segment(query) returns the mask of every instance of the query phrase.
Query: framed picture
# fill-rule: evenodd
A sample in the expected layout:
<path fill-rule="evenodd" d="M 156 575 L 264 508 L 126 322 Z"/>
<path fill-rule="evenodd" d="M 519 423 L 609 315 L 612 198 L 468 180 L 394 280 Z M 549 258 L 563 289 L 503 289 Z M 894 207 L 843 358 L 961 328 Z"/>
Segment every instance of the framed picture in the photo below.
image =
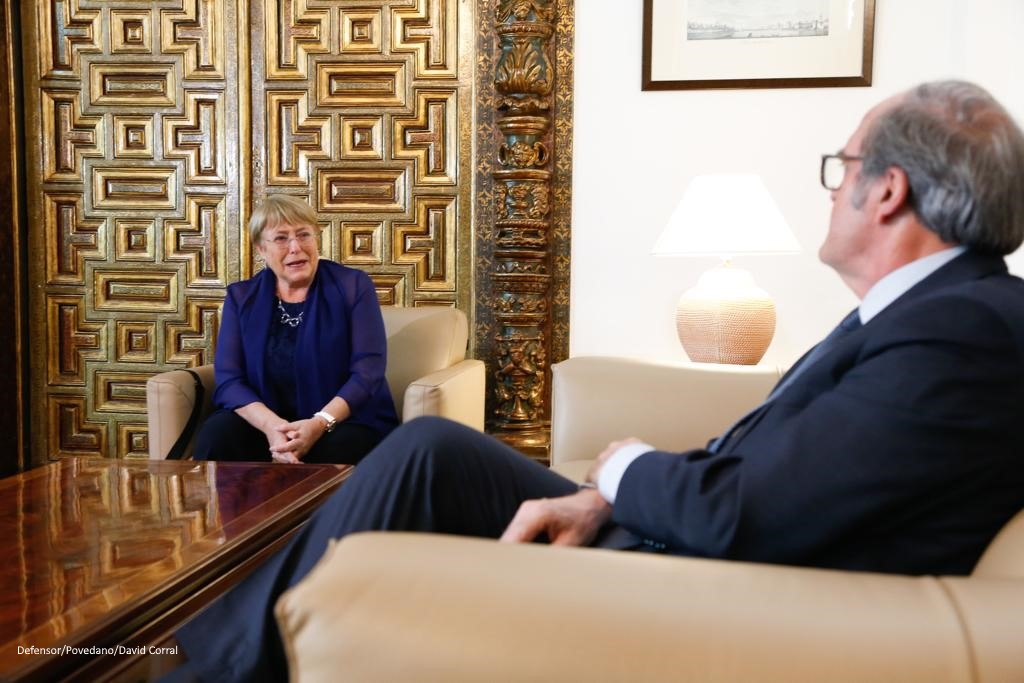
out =
<path fill-rule="evenodd" d="M 780 88 L 846 86 L 867 86 L 871 84 L 875 0 L 644 0 L 642 80 L 642 90 Z"/>

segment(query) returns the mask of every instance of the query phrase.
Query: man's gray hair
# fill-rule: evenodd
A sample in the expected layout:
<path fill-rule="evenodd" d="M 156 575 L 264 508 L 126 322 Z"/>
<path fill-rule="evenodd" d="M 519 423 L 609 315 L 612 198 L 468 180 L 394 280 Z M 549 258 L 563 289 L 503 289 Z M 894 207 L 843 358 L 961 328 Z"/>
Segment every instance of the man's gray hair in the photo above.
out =
<path fill-rule="evenodd" d="M 1014 252 L 1024 239 L 1024 135 L 1003 107 L 983 88 L 963 81 L 943 81 L 923 84 L 907 92 L 891 107 L 883 111 L 869 127 L 862 145 L 861 183 L 880 176 L 890 167 L 897 166 L 907 174 L 910 187 L 910 203 L 919 219 L 945 241 L 965 245 L 978 251 L 1003 255 Z"/>

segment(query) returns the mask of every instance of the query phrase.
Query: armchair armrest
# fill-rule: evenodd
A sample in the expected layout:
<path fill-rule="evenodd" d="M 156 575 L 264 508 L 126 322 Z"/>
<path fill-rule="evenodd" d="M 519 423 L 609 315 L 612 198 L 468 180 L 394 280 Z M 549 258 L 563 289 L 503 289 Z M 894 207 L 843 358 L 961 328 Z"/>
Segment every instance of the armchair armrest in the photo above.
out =
<path fill-rule="evenodd" d="M 1019 657 L 1019 629 L 1010 626 L 1024 608 L 1024 586 L 1019 582 L 972 578 L 905 577 L 573 548 L 499 544 L 492 541 L 423 534 L 375 533 L 351 535 L 329 549 L 314 571 L 279 600 L 275 610 L 289 660 L 291 681 L 333 681 L 340 671 L 351 680 L 494 680 L 767 681 L 811 682 L 1024 680 L 1024 659 Z M 972 643 L 972 635 L 984 636 L 984 644 Z"/>
<path fill-rule="evenodd" d="M 148 433 L 149 455 L 151 459 L 165 459 L 173 446 L 186 427 L 196 401 L 195 382 L 190 374 L 182 370 L 174 370 L 156 374 L 146 381 L 146 394 L 148 418 Z M 201 417 L 205 417 L 211 410 L 214 385 L 214 365 L 208 364 L 189 369 L 199 376 L 204 388 L 203 405 L 201 409 Z M 192 446 L 191 440 L 183 456 L 190 457 Z"/>
<path fill-rule="evenodd" d="M 411 382 L 404 393 L 402 421 L 407 422 L 416 417 L 427 415 L 446 417 L 482 431 L 484 427 L 485 367 L 481 360 L 466 359 L 446 368 L 434 372 Z"/>
<path fill-rule="evenodd" d="M 660 448 L 675 450 L 702 446 L 765 398 L 780 376 L 780 368 L 773 366 L 746 366 L 694 363 L 669 363 L 610 357 L 574 357 L 553 366 L 551 453 L 552 468 L 571 478 L 585 473 L 590 461 L 613 440 L 634 436 Z"/>

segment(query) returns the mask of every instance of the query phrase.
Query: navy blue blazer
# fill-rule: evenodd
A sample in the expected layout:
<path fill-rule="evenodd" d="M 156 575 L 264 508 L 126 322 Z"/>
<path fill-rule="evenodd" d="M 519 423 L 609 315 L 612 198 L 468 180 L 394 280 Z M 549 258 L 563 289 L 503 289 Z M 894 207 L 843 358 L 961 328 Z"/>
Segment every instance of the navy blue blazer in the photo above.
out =
<path fill-rule="evenodd" d="M 996 532 L 1024 505 L 1024 282 L 1008 274 L 1004 260 L 967 252 L 940 268 L 822 356 L 716 454 L 694 449 L 681 455 L 656 451 L 642 455 L 625 470 L 614 506 L 613 520 L 640 536 L 664 543 L 674 553 L 767 562 L 905 573 L 969 573 Z"/>
<path fill-rule="evenodd" d="M 320 258 L 315 276 L 307 295 L 302 324 L 298 326 L 294 360 L 297 383 L 296 408 L 300 416 L 310 417 L 336 396 L 344 397 L 352 412 L 348 422 L 369 426 L 384 435 L 399 423 L 385 376 L 387 346 L 382 316 L 372 281 L 364 272 Z M 252 278 L 229 286 L 225 297 L 215 355 L 215 404 L 218 408 L 232 410 L 259 400 L 276 412 L 280 412 L 265 372 L 265 351 L 272 318 L 276 311 L 276 276 L 267 268 Z"/>

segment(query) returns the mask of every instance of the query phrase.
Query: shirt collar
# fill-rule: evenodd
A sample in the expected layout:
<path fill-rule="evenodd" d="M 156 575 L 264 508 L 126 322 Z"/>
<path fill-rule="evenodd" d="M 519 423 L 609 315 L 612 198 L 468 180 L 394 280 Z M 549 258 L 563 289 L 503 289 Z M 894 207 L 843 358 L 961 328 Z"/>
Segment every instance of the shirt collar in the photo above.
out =
<path fill-rule="evenodd" d="M 859 307 L 859 316 L 862 324 L 865 324 L 914 286 L 944 265 L 966 251 L 966 246 L 960 245 L 920 258 L 893 271 L 878 281 L 865 295 Z"/>

